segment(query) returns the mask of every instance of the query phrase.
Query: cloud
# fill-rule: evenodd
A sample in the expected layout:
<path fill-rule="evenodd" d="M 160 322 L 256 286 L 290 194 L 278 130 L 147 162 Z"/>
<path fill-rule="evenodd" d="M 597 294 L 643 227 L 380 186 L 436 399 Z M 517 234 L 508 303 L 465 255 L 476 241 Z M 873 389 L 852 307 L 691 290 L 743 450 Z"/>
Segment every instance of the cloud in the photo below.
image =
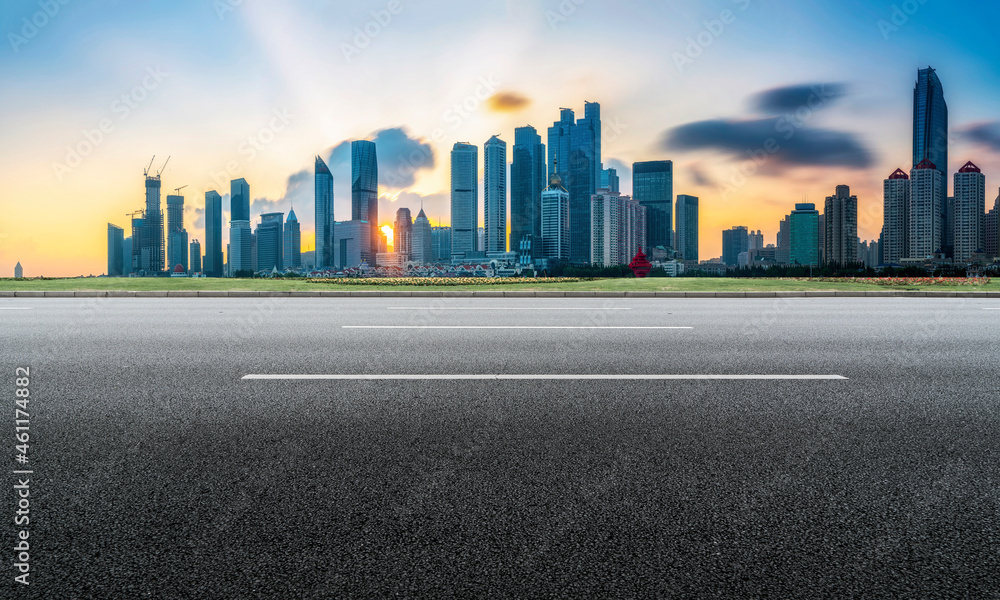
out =
<path fill-rule="evenodd" d="M 691 177 L 696 186 L 703 187 L 711 187 L 716 185 L 715 181 L 704 170 L 700 163 L 692 163 L 685 168 L 687 172 Z"/>
<path fill-rule="evenodd" d="M 689 123 L 675 128 L 666 132 L 661 145 L 664 149 L 677 150 L 715 150 L 732 154 L 734 158 L 751 158 L 765 154 L 775 163 L 788 166 L 806 166 L 867 168 L 873 166 L 874 160 L 872 153 L 854 134 L 832 130 L 806 127 L 803 123 L 775 117 L 771 118 L 747 120 L 718 119 Z"/>
<path fill-rule="evenodd" d="M 423 196 L 414 192 L 402 192 L 393 199 L 381 195 L 379 203 L 379 214 L 387 216 L 381 221 L 394 221 L 396 212 L 400 208 L 409 208 L 413 219 L 417 217 L 422 205 L 426 215 L 433 225 L 437 225 L 442 221 L 446 222 L 450 220 L 450 199 L 448 194 L 440 193 Z"/>
<path fill-rule="evenodd" d="M 840 83 L 815 83 L 781 87 L 763 91 L 754 96 L 752 100 L 752 105 L 754 109 L 762 113 L 772 115 L 779 115 L 787 113 L 794 113 L 800 109 L 804 108 L 815 111 L 823 108 L 831 102 L 845 96 L 847 91 L 847 86 Z"/>
<path fill-rule="evenodd" d="M 495 112 L 517 112 L 527 107 L 531 103 L 530 99 L 516 92 L 507 91 L 505 92 L 500 92 L 490 97 L 487 101 L 487 105 L 489 109 Z"/>
<path fill-rule="evenodd" d="M 404 189 L 415 184 L 416 173 L 423 170 L 432 170 L 435 165 L 435 156 L 432 146 L 425 141 L 410 137 L 405 128 L 390 128 L 377 131 L 368 138 L 376 144 L 379 173 L 379 185 L 392 190 Z M 345 191 L 349 194 L 349 184 L 351 180 L 351 141 L 345 141 L 327 150 L 322 156 L 332 171 L 339 196 Z M 341 182 L 349 182 L 342 189 Z"/>
<path fill-rule="evenodd" d="M 967 136 L 974 142 L 987 147 L 992 150 L 1000 152 L 1000 121 L 995 121 L 991 122 L 984 122 L 974 123 L 961 128 L 959 130 L 963 135 Z"/>

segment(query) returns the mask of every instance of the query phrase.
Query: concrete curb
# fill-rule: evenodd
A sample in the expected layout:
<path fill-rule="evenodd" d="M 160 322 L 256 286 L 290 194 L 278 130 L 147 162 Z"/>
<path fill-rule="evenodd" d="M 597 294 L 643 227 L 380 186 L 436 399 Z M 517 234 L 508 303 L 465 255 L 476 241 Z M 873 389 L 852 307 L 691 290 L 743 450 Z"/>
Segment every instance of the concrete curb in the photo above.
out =
<path fill-rule="evenodd" d="M 815 298 L 931 298 L 1000 299 L 1000 292 L 879 290 L 875 291 L 798 291 L 776 292 L 721 292 L 579 291 L 467 290 L 456 291 L 436 290 L 419 290 L 355 291 L 349 290 L 323 291 L 109 291 L 21 291 L 0 290 L 0 298 L 239 298 L 248 299 L 271 298 L 543 298 L 688 299 L 737 299 Z"/>

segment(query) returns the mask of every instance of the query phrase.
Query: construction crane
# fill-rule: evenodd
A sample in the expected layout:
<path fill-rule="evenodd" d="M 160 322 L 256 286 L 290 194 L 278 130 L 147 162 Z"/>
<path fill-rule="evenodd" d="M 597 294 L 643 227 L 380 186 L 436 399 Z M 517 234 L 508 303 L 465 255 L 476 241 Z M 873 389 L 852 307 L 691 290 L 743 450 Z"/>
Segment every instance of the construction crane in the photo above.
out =
<path fill-rule="evenodd" d="M 156 176 L 159 177 L 168 164 L 171 157 L 169 155 L 168 158 L 165 162 L 164 164 L 157 173 Z"/>
<path fill-rule="evenodd" d="M 185 185 L 178 188 L 175 188 L 175 191 L 176 195 L 180 195 L 180 191 L 185 188 L 189 186 L 187 185 Z"/>
<path fill-rule="evenodd" d="M 149 164 L 144 170 L 144 175 L 147 176 L 153 163 L 155 160 L 155 155 L 154 155 L 151 160 Z"/>

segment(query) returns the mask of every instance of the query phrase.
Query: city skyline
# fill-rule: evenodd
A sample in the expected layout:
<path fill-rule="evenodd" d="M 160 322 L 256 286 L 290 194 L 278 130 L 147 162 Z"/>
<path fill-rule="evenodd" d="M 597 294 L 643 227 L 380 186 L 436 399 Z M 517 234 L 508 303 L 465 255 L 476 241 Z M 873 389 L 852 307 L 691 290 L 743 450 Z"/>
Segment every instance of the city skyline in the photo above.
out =
<path fill-rule="evenodd" d="M 398 208 L 424 209 L 433 226 L 448 222 L 448 152 L 456 140 L 481 145 L 493 134 L 512 142 L 515 128 L 530 125 L 540 132 L 558 119 L 560 106 L 580 109 L 584 100 L 602 105 L 602 166 L 618 170 L 623 195 L 632 194 L 632 163 L 670 159 L 675 165 L 674 193 L 699 197 L 700 257 L 721 256 L 720 231 L 740 224 L 763 230 L 767 244 L 775 241 L 778 221 L 802 198 L 819 206 L 837 185 L 848 185 L 858 197 L 858 235 L 865 240 L 877 239 L 881 225 L 883 180 L 897 168 L 910 172 L 913 86 L 918 69 L 935 68 L 947 95 L 950 136 L 947 186 L 957 166 L 972 161 L 986 176 L 986 206 L 993 206 L 1000 167 L 995 53 L 984 51 L 987 30 L 961 23 L 955 11 L 928 3 L 894 21 L 892 3 L 852 2 L 809 8 L 788 3 L 718 2 L 695 5 L 635 3 L 623 9 L 622 23 L 639 14 L 645 17 L 634 33 L 637 50 L 592 41 L 606 15 L 597 1 L 578 4 L 565 16 L 557 4 L 491 3 L 451 15 L 468 28 L 456 39 L 427 41 L 427 26 L 458 3 L 417 9 L 406 2 L 362 49 L 353 38 L 387 8 L 381 2 L 349 6 L 326 2 L 307 18 L 307 1 L 281 8 L 223 3 L 231 11 L 183 2 L 171 7 L 94 7 L 67 5 L 23 45 L 9 46 L 0 77 L 21 87 L 5 86 L 10 112 L 2 117 L 10 132 L 0 172 L 6 220 L 0 227 L 0 265 L 23 264 L 27 276 L 97 274 L 106 271 L 106 223 L 128 228 L 124 215 L 142 205 L 137 173 L 153 154 L 173 157 L 162 178 L 164 191 L 185 186 L 184 220 L 189 239 L 206 240 L 203 197 L 210 190 L 226 191 L 232 179 L 245 178 L 256 195 L 250 198 L 252 217 L 313 205 L 312 157 L 320 152 L 334 173 L 336 216 L 348 215 L 350 140 L 374 140 L 379 151 L 379 225 L 389 225 Z M 742 182 L 739 171 L 785 115 L 806 106 L 810 118 L 796 121 L 781 149 Z M 139 50 L 112 54 L 103 46 L 72 50 L 97 22 L 115 36 L 114 47 Z M 39 9 L 37 3 L 15 2 L 4 16 L 4 30 L 14 32 Z M 303 252 L 315 249 L 313 213 L 301 210 Z M 316 60 L 306 47 L 319 45 L 331 86 L 316 83 Z M 485 40 L 502 40 L 504 53 L 472 53 Z M 222 45 L 247 49 L 204 49 L 204 34 L 218 35 Z M 566 69 L 529 68 L 541 53 Z M 789 32 L 775 48 L 759 42 L 778 31 Z M 827 51 L 834 39 L 852 49 L 835 58 Z M 223 197 L 223 228 L 229 228 L 231 198 Z M 803 48 L 794 58 L 780 52 L 796 42 Z M 333 34 L 323 41 L 318 31 L 329 21 Z M 84 149 L 93 147 L 76 162 L 68 151 Z M 211 94 L 230 85 L 239 94 Z M 408 89 L 398 98 L 386 85 Z M 576 48 L 573 55 L 556 51 L 564 45 Z M 779 54 L 781 69 L 768 65 Z"/>

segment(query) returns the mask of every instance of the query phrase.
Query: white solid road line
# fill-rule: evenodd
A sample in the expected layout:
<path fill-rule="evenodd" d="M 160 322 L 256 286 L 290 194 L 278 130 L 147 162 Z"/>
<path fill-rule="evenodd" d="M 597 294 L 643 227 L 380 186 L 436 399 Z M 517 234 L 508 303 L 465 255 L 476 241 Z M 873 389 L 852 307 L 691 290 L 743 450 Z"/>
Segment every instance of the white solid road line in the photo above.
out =
<path fill-rule="evenodd" d="M 30 307 L 0 307 L 0 310 L 32 310 L 32 308 Z"/>
<path fill-rule="evenodd" d="M 983 308 L 983 310 L 1000 310 L 1000 308 Z"/>
<path fill-rule="evenodd" d="M 659 375 L 651 374 L 621 375 L 607 374 L 428 374 L 250 374 L 243 376 L 242 380 L 848 380 L 842 375 L 812 375 L 710 374 L 663 374 Z"/>
<path fill-rule="evenodd" d="M 693 329 L 693 327 L 625 326 L 401 326 L 385 325 L 363 326 L 340 326 L 344 329 L 474 329 L 497 330 L 506 330 L 510 329 L 521 330 L 528 329 L 532 330 L 547 329 L 574 329 L 597 330 L 668 330 L 679 329 L 688 330 Z"/>
<path fill-rule="evenodd" d="M 430 310 L 437 311 L 460 310 L 485 310 L 489 311 L 544 310 L 572 310 L 595 311 L 607 311 L 612 310 L 625 311 L 632 310 L 632 308 L 606 307 L 463 307 L 440 306 L 436 307 L 387 307 L 386 310 Z"/>

